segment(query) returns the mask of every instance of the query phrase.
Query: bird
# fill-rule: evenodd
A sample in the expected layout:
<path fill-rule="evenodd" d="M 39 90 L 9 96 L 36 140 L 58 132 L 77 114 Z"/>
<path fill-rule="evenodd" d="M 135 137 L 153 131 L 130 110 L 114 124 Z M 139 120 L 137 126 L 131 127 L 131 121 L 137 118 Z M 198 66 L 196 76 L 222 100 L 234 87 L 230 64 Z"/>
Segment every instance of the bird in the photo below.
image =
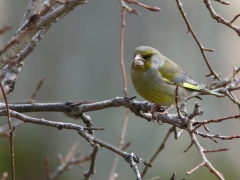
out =
<path fill-rule="evenodd" d="M 214 90 L 211 90 L 204 87 L 204 85 L 201 85 L 185 72 L 175 63 L 166 57 L 161 54 L 158 50 L 152 47 L 146 46 L 140 46 L 135 49 L 130 72 L 133 85 L 138 94 L 148 101 L 156 105 L 151 111 L 154 119 L 153 111 L 160 107 L 166 106 L 165 111 L 162 112 L 162 115 L 166 113 L 172 105 L 176 104 L 175 100 L 176 94 L 176 88 L 178 85 L 178 89 L 177 93 L 178 97 L 177 102 L 182 103 L 193 97 L 200 98 L 199 95 L 212 94 L 218 96 L 223 96 L 223 95 Z"/>

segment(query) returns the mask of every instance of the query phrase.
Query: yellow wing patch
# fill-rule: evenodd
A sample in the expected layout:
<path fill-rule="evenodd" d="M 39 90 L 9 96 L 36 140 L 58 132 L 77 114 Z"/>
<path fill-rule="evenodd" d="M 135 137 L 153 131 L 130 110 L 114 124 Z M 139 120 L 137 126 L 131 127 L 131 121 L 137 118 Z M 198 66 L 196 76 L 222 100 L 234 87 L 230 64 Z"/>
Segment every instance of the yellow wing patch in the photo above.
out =
<path fill-rule="evenodd" d="M 176 84 L 173 82 L 172 82 L 169 80 L 165 78 L 162 79 L 167 83 L 172 84 L 173 84 L 183 87 L 194 90 L 198 90 L 202 89 L 198 86 L 196 86 L 192 84 L 185 82 L 181 84 Z"/>
<path fill-rule="evenodd" d="M 195 90 L 199 90 L 201 89 L 197 86 L 190 84 L 186 82 L 185 82 L 181 85 L 180 86 L 191 89 Z"/>
<path fill-rule="evenodd" d="M 167 83 L 171 84 L 175 84 L 169 80 L 165 78 L 162 79 Z"/>

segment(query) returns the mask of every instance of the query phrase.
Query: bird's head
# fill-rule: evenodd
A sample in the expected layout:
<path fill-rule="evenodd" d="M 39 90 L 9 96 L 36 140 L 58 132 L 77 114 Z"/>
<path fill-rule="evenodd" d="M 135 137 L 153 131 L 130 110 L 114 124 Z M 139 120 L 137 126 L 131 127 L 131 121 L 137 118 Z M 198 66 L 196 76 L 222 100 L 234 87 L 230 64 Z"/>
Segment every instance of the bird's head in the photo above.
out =
<path fill-rule="evenodd" d="M 132 68 L 139 71 L 144 71 L 154 67 L 154 66 L 159 64 L 159 59 L 160 55 L 161 55 L 159 51 L 151 47 L 147 46 L 140 46 L 135 49 L 134 56 L 132 63 Z"/>

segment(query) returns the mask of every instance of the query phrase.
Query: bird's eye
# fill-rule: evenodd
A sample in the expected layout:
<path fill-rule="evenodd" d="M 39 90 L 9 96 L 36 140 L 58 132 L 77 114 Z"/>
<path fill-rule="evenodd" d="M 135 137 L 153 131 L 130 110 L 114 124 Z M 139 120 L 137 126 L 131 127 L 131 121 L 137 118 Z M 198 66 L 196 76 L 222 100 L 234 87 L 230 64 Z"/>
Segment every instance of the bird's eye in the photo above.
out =
<path fill-rule="evenodd" d="M 147 59 L 151 57 L 151 54 L 149 54 L 142 57 L 145 59 Z"/>

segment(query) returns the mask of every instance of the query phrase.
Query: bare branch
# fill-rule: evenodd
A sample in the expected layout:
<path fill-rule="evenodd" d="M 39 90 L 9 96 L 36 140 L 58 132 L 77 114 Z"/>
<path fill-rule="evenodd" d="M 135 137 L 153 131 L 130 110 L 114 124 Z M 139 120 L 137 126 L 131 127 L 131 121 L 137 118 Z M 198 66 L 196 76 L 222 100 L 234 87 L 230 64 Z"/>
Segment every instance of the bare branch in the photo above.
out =
<path fill-rule="evenodd" d="M 9 104 L 9 108 L 12 110 L 17 111 L 21 113 L 26 112 L 62 112 L 66 114 L 71 117 L 81 117 L 84 112 L 94 111 L 112 107 L 117 107 L 122 106 L 126 108 L 128 108 L 135 114 L 149 121 L 151 121 L 152 117 L 150 113 L 144 113 L 142 112 L 147 112 L 151 110 L 153 104 L 146 102 L 141 102 L 133 100 L 129 100 L 129 98 L 127 97 L 117 97 L 112 99 L 99 102 L 90 103 L 88 104 L 84 104 L 74 107 L 68 106 L 68 103 L 45 103 L 23 104 Z M 186 124 L 182 123 L 180 119 L 176 118 L 174 114 L 168 114 L 167 116 L 165 115 L 159 115 L 158 117 L 162 122 L 171 124 L 181 128 L 185 128 Z M 5 115 L 5 111 L 0 111 L 0 116 Z M 0 104 L 0 109 L 4 109 L 4 104 Z"/>
<path fill-rule="evenodd" d="M 240 117 L 240 114 L 232 116 L 230 116 L 216 119 L 212 119 L 201 121 L 197 121 L 193 123 L 194 126 L 199 125 L 201 125 L 213 123 L 221 122 L 225 120 L 234 119 L 236 119 Z"/>
<path fill-rule="evenodd" d="M 35 1 L 31 0 L 21 23 L 20 26 L 19 30 L 16 32 L 14 36 L 8 43 L 1 51 L 0 56 L 1 63 L 0 64 L 0 69 L 10 61 L 15 58 L 19 56 L 17 55 L 24 49 L 40 29 L 41 32 L 41 29 L 49 27 L 53 22 L 59 18 L 61 18 L 77 6 L 81 4 L 84 4 L 85 0 L 69 0 L 68 3 L 60 5 L 55 9 L 48 13 L 44 16 L 40 17 L 40 12 L 43 5 L 44 0 L 39 0 Z"/>
<path fill-rule="evenodd" d="M 221 149 L 209 150 L 204 150 L 204 153 L 216 152 L 220 152 L 230 150 L 227 148 L 219 148 Z"/>
<path fill-rule="evenodd" d="M 225 5 L 229 5 L 231 4 L 227 1 L 221 0 L 214 0 L 221 3 Z"/>
<path fill-rule="evenodd" d="M 74 124 L 70 123 L 56 122 L 43 119 L 29 117 L 20 113 L 10 110 L 10 113 L 11 117 L 14 117 L 23 121 L 47 126 L 54 127 L 60 130 L 65 129 L 75 130 L 78 131 L 79 134 L 92 144 L 92 143 L 96 143 L 100 145 L 102 147 L 104 147 L 118 154 L 124 158 L 128 157 L 129 155 L 129 154 L 116 147 L 109 144 L 95 137 L 90 134 L 86 133 L 86 129 L 84 127 Z M 143 163 L 144 165 L 151 166 L 151 163 L 147 161 L 145 161 L 138 157 L 136 157 L 135 156 L 134 161 L 138 163 Z M 6 115 L 6 111 L 2 109 L 1 113 Z"/>
<path fill-rule="evenodd" d="M 30 0 L 24 15 L 22 20 L 19 26 L 19 30 L 20 28 L 21 30 L 25 23 L 26 24 L 32 16 L 40 13 L 42 7 L 45 0 Z"/>
<path fill-rule="evenodd" d="M 90 155 L 91 159 L 90 167 L 88 171 L 86 172 L 84 172 L 84 176 L 85 180 L 88 180 L 91 175 L 95 173 L 95 169 L 96 155 L 98 151 L 99 147 L 99 145 L 97 144 L 91 144 L 93 145 L 93 149 Z"/>
<path fill-rule="evenodd" d="M 214 19 L 219 23 L 221 23 L 231 28 L 232 29 L 240 36 L 240 27 L 233 25 L 231 21 L 227 20 L 226 20 L 215 12 L 210 2 L 210 0 L 205 0 L 203 1 L 206 5 L 206 6 L 210 13 L 213 19 Z M 219 1 L 222 2 L 224 1 Z"/>
<path fill-rule="evenodd" d="M 192 133 L 190 133 L 190 137 L 191 135 L 192 142 L 196 147 L 201 157 L 202 161 L 202 163 L 201 163 L 197 166 L 191 170 L 186 173 L 189 174 L 190 174 L 199 168 L 205 165 L 209 170 L 212 173 L 216 175 L 219 179 L 224 180 L 224 179 L 223 175 L 212 166 L 212 165 L 207 159 L 204 153 L 204 149 L 202 147 L 199 143 L 194 134 Z"/>
<path fill-rule="evenodd" d="M 230 140 L 238 138 L 240 138 L 240 135 L 227 136 L 223 136 L 219 134 L 211 135 L 212 134 L 207 134 L 196 131 L 195 134 L 199 135 L 204 138 L 209 138 L 213 140 L 214 142 L 218 143 L 218 141 L 213 138 L 217 138 L 223 140 Z"/>
<path fill-rule="evenodd" d="M 209 62 L 209 61 L 206 56 L 205 54 L 206 48 L 204 48 L 202 44 L 200 42 L 192 28 L 188 20 L 185 11 L 184 13 L 182 2 L 181 4 L 180 0 L 176 0 L 177 4 L 178 7 L 188 28 L 188 32 L 190 32 L 198 45 L 204 59 L 210 71 L 210 73 L 214 75 L 216 77 L 214 78 L 220 79 L 218 75 L 213 69 Z"/>
<path fill-rule="evenodd" d="M 143 180 L 142 179 L 137 166 L 134 160 L 135 156 L 132 152 L 128 157 L 127 156 L 125 160 L 130 164 L 130 166 L 133 170 L 137 178 L 135 179 L 139 180 Z"/>
<path fill-rule="evenodd" d="M 151 166 L 151 163 L 149 161 L 145 161 L 142 159 L 136 156 L 134 156 L 131 154 L 125 152 L 114 146 L 110 145 L 107 143 L 97 138 L 92 136 L 92 135 L 86 133 L 83 129 L 79 129 L 78 133 L 83 137 L 89 142 L 92 143 L 96 143 L 100 145 L 102 147 L 104 147 L 118 154 L 124 158 L 125 159 L 131 156 L 134 161 L 134 162 L 139 163 L 141 163 L 147 166 Z"/>

